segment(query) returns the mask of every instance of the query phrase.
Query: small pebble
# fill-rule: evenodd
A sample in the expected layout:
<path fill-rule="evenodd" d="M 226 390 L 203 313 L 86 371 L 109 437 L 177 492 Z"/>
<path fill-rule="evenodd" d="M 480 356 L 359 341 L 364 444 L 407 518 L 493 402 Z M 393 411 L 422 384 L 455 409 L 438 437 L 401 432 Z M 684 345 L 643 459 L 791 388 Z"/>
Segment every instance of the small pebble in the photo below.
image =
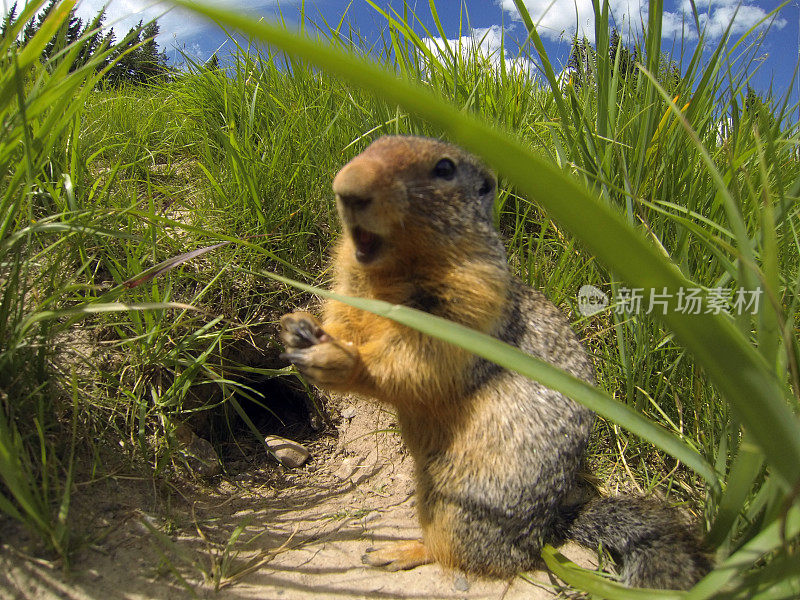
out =
<path fill-rule="evenodd" d="M 205 439 L 198 436 L 185 424 L 180 424 L 175 431 L 175 436 L 178 442 L 179 448 L 185 460 L 186 465 L 191 469 L 196 476 L 203 477 L 211 477 L 222 473 L 222 467 L 218 456 L 211 443 Z"/>
<path fill-rule="evenodd" d="M 339 467 L 334 474 L 337 478 L 344 481 L 350 479 L 353 475 L 358 467 L 358 462 L 354 459 L 349 457 L 344 459 Z"/>
<path fill-rule="evenodd" d="M 457 574 L 454 579 L 453 586 L 455 591 L 465 592 L 469 590 L 470 588 L 469 582 L 463 574 Z"/>
<path fill-rule="evenodd" d="M 310 456 L 309 451 L 302 445 L 294 441 L 276 436 L 266 436 L 265 442 L 270 451 L 279 461 L 285 468 L 297 468 L 303 465 L 307 461 Z"/>

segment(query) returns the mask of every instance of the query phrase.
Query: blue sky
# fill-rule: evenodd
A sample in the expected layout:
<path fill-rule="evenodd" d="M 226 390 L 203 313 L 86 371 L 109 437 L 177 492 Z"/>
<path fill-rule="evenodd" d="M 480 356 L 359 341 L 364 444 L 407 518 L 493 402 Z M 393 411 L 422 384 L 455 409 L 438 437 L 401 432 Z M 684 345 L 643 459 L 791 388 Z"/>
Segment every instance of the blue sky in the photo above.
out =
<path fill-rule="evenodd" d="M 119 36 L 138 20 L 159 17 L 162 33 L 158 41 L 171 58 L 178 56 L 178 47 L 199 60 L 206 60 L 225 40 L 225 35 L 215 26 L 185 13 L 167 9 L 169 4 L 137 0 L 110 0 L 107 24 L 113 25 Z M 438 0 L 437 7 L 448 38 L 468 37 L 479 41 L 487 53 L 497 57 L 500 39 L 523 40 L 526 35 L 512 0 Z M 791 0 L 771 22 L 769 28 L 762 25 L 763 41 L 758 54 L 759 69 L 753 79 L 754 86 L 764 91 L 772 84 L 777 96 L 786 93 L 799 55 L 798 40 L 798 23 L 800 19 L 800 0 Z M 593 15 L 590 0 L 524 0 L 553 59 L 564 64 L 569 52 L 569 41 L 577 29 L 593 41 Z M 735 41 L 781 2 L 756 2 L 749 0 L 695 0 L 702 26 L 713 45 L 736 14 L 733 30 Z M 349 5 L 348 21 L 368 38 L 376 36 L 384 24 L 382 17 L 364 0 L 306 0 L 306 11 L 316 19 L 323 18 L 335 24 Z M 682 34 L 690 46 L 697 40 L 697 30 L 692 17 L 689 0 L 664 0 L 664 25 L 663 48 L 668 52 Z M 256 17 L 274 18 L 280 8 L 287 20 L 297 22 L 300 3 L 295 0 L 261 0 L 245 2 L 240 0 L 207 0 L 216 4 L 247 12 Z M 629 36 L 640 33 L 642 20 L 646 21 L 647 2 L 638 0 L 609 0 L 610 7 L 620 30 Z M 435 31 L 427 0 L 408 0 L 409 4 L 431 32 Z M 81 16 L 92 16 L 107 0 L 83 0 L 77 9 Z M 378 5 L 402 10 L 403 0 L 374 0 Z M 466 20 L 460 30 L 461 6 L 466 8 L 472 30 L 468 30 Z M 513 59 L 517 53 L 507 49 L 506 56 Z M 520 65 L 529 68 L 530 64 L 522 57 Z M 792 94 L 797 97 L 797 81 Z"/>

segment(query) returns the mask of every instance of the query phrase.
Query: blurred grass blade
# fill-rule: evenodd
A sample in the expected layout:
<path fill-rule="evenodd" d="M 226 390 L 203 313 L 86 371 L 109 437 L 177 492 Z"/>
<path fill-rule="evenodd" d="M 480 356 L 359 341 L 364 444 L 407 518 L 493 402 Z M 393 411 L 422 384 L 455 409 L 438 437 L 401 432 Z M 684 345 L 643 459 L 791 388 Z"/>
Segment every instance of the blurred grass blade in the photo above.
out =
<path fill-rule="evenodd" d="M 725 560 L 713 571 L 697 584 L 687 596 L 687 600 L 704 600 L 712 597 L 730 581 L 750 568 L 765 555 L 783 546 L 786 540 L 791 540 L 800 534 L 800 508 L 793 506 L 788 513 L 785 520 L 775 520 L 768 525 L 739 550 Z"/>
<path fill-rule="evenodd" d="M 610 581 L 596 573 L 580 567 L 565 557 L 550 545 L 545 545 L 542 551 L 542 556 L 548 568 L 557 576 L 575 588 L 588 592 L 594 597 L 612 600 L 681 600 L 687 598 L 686 593 L 679 591 L 630 588 L 622 584 Z"/>
<path fill-rule="evenodd" d="M 745 435 L 745 439 L 739 446 L 739 451 L 736 457 L 732 462 L 731 470 L 727 483 L 727 487 L 718 508 L 716 519 L 705 541 L 713 548 L 720 546 L 724 541 L 729 540 L 735 532 L 734 525 L 746 502 L 756 480 L 761 471 L 763 463 L 763 454 L 749 441 L 749 436 Z"/>
<path fill-rule="evenodd" d="M 644 438 L 693 469 L 713 487 L 718 487 L 718 477 L 714 470 L 697 451 L 663 428 L 629 407 L 609 397 L 599 389 L 540 359 L 526 354 L 517 348 L 490 336 L 430 314 L 404 306 L 392 304 L 383 301 L 345 296 L 311 286 L 265 271 L 266 276 L 326 298 L 336 300 L 390 319 L 463 348 L 506 368 L 518 372 L 547 386 L 556 389 L 599 414 Z"/>
<path fill-rule="evenodd" d="M 795 553 L 789 550 L 759 569 L 742 577 L 742 583 L 737 592 L 719 595 L 722 599 L 730 597 L 746 598 L 748 600 L 795 600 L 800 597 L 800 561 Z"/>
<path fill-rule="evenodd" d="M 51 41 L 58 31 L 62 24 L 68 17 L 75 4 L 75 0 L 65 0 L 56 4 L 34 36 L 21 50 L 18 56 L 19 67 L 22 71 L 35 61 L 39 60 L 47 43 Z"/>
<path fill-rule="evenodd" d="M 44 310 L 36 312 L 24 319 L 20 327 L 20 331 L 24 335 L 37 323 L 69 317 L 79 317 L 94 314 L 116 312 L 140 311 L 174 309 L 198 311 L 199 309 L 185 303 L 171 302 L 133 303 L 108 302 L 104 303 L 89 303 L 70 308 L 53 310 Z"/>

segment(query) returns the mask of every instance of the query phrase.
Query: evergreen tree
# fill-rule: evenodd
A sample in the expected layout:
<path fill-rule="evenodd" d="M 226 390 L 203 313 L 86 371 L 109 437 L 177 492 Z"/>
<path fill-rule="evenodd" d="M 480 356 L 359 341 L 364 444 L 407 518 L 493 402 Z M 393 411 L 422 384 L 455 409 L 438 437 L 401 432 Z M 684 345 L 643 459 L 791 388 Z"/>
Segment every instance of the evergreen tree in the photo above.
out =
<path fill-rule="evenodd" d="M 610 35 L 609 44 L 609 54 L 612 67 L 617 59 L 617 54 L 619 54 L 619 62 L 617 67 L 622 78 L 626 79 L 630 76 L 635 77 L 637 72 L 636 63 L 638 60 L 638 50 L 635 46 L 632 52 L 621 43 L 621 38 L 618 31 L 615 27 Z"/>
<path fill-rule="evenodd" d="M 22 45 L 25 45 L 35 34 L 38 29 L 35 22 L 35 19 L 30 19 L 26 24 L 23 30 L 22 39 Z"/>
<path fill-rule="evenodd" d="M 105 18 L 105 7 L 103 7 L 91 22 L 87 23 L 86 27 L 79 33 L 79 38 L 87 36 L 76 60 L 74 68 L 85 66 L 96 53 L 104 51 L 109 45 L 104 45 L 105 39 L 102 35 L 102 29 Z M 113 37 L 113 28 L 108 32 Z"/>
<path fill-rule="evenodd" d="M 112 26 L 104 35 L 100 44 L 99 49 L 106 50 L 112 48 L 116 45 L 116 36 Z M 112 59 L 110 55 L 103 61 L 102 68 L 106 67 Z"/>
<path fill-rule="evenodd" d="M 160 34 L 160 28 L 157 21 L 151 21 L 146 25 L 142 31 L 142 39 L 145 40 L 138 52 L 137 78 L 139 82 L 146 82 L 155 78 L 163 76 L 167 71 L 167 58 L 164 51 L 160 51 L 155 38 Z"/>
<path fill-rule="evenodd" d="M 204 63 L 204 67 L 210 70 L 216 70 L 220 69 L 219 59 L 215 51 L 210 58 L 209 60 Z"/>
<path fill-rule="evenodd" d="M 596 65 L 596 52 L 586 38 L 580 39 L 575 34 L 567 65 L 567 71 L 575 88 L 581 88 L 585 83 L 593 81 Z M 622 44 L 619 31 L 615 27 L 611 32 L 609 39 L 609 56 L 611 68 L 616 64 L 621 79 L 635 78 L 637 73 L 636 63 L 639 57 L 637 47 L 631 50 Z"/>
<path fill-rule="evenodd" d="M 4 17 L 3 22 L 1 27 L 0 25 L 0 40 L 5 39 L 9 31 L 15 23 L 17 19 L 16 11 L 17 9 L 17 2 L 14 2 Z"/>
<path fill-rule="evenodd" d="M 41 27 L 47 19 L 47 18 L 55 7 L 59 0 L 50 0 L 43 10 L 39 12 L 37 16 L 33 20 L 35 23 L 35 32 L 38 32 Z"/>
<path fill-rule="evenodd" d="M 54 37 L 48 42 L 43 51 L 42 59 L 45 61 L 53 57 L 79 40 L 83 26 L 82 20 L 76 15 L 74 7 L 68 17 L 64 22 Z M 47 12 L 40 17 L 39 24 L 40 28 L 49 13 L 57 2 L 52 1 L 45 9 Z"/>
<path fill-rule="evenodd" d="M 660 71 L 658 75 L 658 79 L 663 88 L 667 91 L 670 96 L 675 96 L 682 93 L 683 81 L 680 68 L 676 62 L 672 60 L 668 60 L 662 56 L 660 64 Z"/>
<path fill-rule="evenodd" d="M 567 65 L 567 70 L 570 80 L 575 87 L 579 89 L 586 83 L 592 81 L 594 70 L 595 53 L 591 46 L 586 38 L 580 39 L 575 33 Z"/>
<path fill-rule="evenodd" d="M 159 35 L 160 29 L 156 20 L 145 25 L 141 21 L 132 28 L 119 44 L 115 44 L 116 37 L 113 28 L 103 31 L 106 8 L 102 8 L 93 19 L 85 24 L 73 9 L 58 31 L 44 47 L 41 58 L 43 63 L 48 64 L 66 49 L 76 44 L 81 45 L 71 69 L 75 70 L 87 64 L 97 55 L 113 49 L 96 68 L 103 69 L 114 62 L 105 79 L 110 85 L 120 85 L 124 83 L 146 83 L 154 78 L 166 76 L 169 72 L 166 53 L 159 48 L 155 38 Z M 42 10 L 25 24 L 21 38 L 21 44 L 25 45 L 36 35 L 60 0 L 49 0 Z M 4 37 L 17 20 L 15 2 L 5 16 L 0 27 L 0 37 Z"/>
<path fill-rule="evenodd" d="M 116 86 L 131 82 L 136 82 L 136 76 L 138 68 L 138 62 L 137 57 L 139 49 L 136 47 L 141 43 L 142 24 L 141 20 L 136 26 L 132 27 L 126 35 L 116 46 L 111 58 L 115 63 L 108 73 L 106 78 L 109 84 Z"/>
<path fill-rule="evenodd" d="M 40 13 L 29 21 L 24 28 L 22 40 L 22 45 L 26 45 L 35 35 L 39 30 L 49 14 L 55 7 L 58 0 L 51 0 Z"/>
<path fill-rule="evenodd" d="M 743 120 L 748 120 L 757 126 L 760 131 L 765 131 L 774 127 L 775 123 L 774 111 L 771 106 L 772 101 L 768 93 L 765 98 L 760 95 L 748 84 L 746 90 L 743 113 Z"/>

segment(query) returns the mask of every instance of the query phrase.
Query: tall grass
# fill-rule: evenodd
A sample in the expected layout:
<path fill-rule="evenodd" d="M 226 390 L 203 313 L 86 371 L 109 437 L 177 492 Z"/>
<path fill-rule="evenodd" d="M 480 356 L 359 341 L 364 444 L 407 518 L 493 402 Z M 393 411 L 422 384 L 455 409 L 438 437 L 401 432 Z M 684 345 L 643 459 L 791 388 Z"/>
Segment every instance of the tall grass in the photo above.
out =
<path fill-rule="evenodd" d="M 75 272 L 61 271 L 50 259 L 59 256 L 75 260 L 76 239 L 94 234 L 82 227 L 81 218 L 67 214 L 74 208 L 74 181 L 79 178 L 73 157 L 80 110 L 98 76 L 93 64 L 68 72 L 78 50 L 67 48 L 45 66 L 38 61 L 44 45 L 55 35 L 69 11 L 68 3 L 56 8 L 33 39 L 21 50 L 14 43 L 23 25 L 41 6 L 30 2 L 9 34 L 0 43 L 0 118 L 4 129 L 0 141 L 0 179 L 4 183 L 0 203 L 0 282 L 2 293 L 0 320 L 0 511 L 26 524 L 59 553 L 67 555 L 70 544 L 68 517 L 72 473 L 70 437 L 75 438 L 66 413 L 66 447 L 52 443 L 53 429 L 59 426 L 49 401 L 53 388 L 47 363 L 58 324 L 33 318 L 57 305 L 62 295 L 80 293 L 81 283 Z M 69 373 L 62 384 L 69 391 Z"/>
<path fill-rule="evenodd" d="M 496 215 L 514 270 L 571 313 L 596 359 L 600 388 L 593 389 L 493 341 L 413 311 L 356 299 L 346 300 L 455 342 L 567 392 L 604 416 L 597 430 L 600 471 L 622 459 L 637 475 L 637 485 L 662 490 L 675 502 L 704 500 L 704 516 L 720 567 L 684 597 L 790 597 L 799 583 L 793 553 L 798 537 L 797 325 L 798 250 L 796 128 L 788 102 L 747 103 L 747 84 L 756 49 L 726 39 L 686 56 L 679 77 L 667 77 L 660 45 L 660 3 L 654 2 L 633 75 L 610 60 L 608 11 L 597 3 L 597 46 L 582 80 L 560 81 L 531 21 L 523 55 L 539 63 L 543 76 L 533 79 L 503 57 L 499 62 L 451 41 L 435 13 L 436 32 L 424 32 L 412 13 L 383 12 L 387 26 L 377 46 L 322 24 L 312 40 L 275 25 L 257 24 L 231 13 L 183 2 L 249 37 L 219 69 L 195 63 L 173 81 L 119 89 L 104 88 L 92 66 L 69 73 L 69 48 L 51 64 L 40 64 L 36 43 L 21 49 L 4 40 L 0 108 L 9 133 L 1 142 L 3 194 L 0 402 L 0 511 L 27 524 L 58 554 L 70 556 L 70 494 L 84 440 L 123 445 L 129 458 L 167 473 L 176 459 L 173 428 L 191 415 L 221 405 L 239 413 L 243 396 L 264 404 L 243 376 L 281 374 L 268 359 L 275 316 L 308 299 L 265 277 L 289 278 L 318 293 L 326 281 L 326 250 L 338 229 L 330 197 L 330 180 L 342 164 L 382 133 L 444 134 L 484 157 L 502 176 Z M 756 315 L 680 314 L 672 301 L 666 315 L 606 312 L 583 318 L 574 310 L 577 290 L 592 283 L 618 299 L 620 287 L 764 290 Z M 544 559 L 564 580 L 603 597 L 646 597 L 582 572 L 548 549 Z M 162 261 L 221 241 L 229 243 L 168 271 Z M 70 2 L 52 14 L 51 34 L 64 21 Z M 69 351 L 86 348 L 95 354 L 82 361 Z M 439 51 L 425 38 L 439 37 Z"/>
<path fill-rule="evenodd" d="M 792 156 L 794 132 L 781 126 L 786 114 L 779 110 L 772 128 L 756 115 L 742 131 L 736 107 L 732 119 L 737 122 L 735 144 L 719 143 L 719 125 L 729 107 L 717 104 L 726 85 L 734 102 L 743 97 L 742 80 L 731 75 L 726 34 L 707 63 L 699 47 L 684 77 L 668 92 L 658 77 L 661 58 L 661 2 L 651 2 L 642 63 L 629 100 L 618 101 L 619 72 L 608 61 L 608 5 L 595 5 L 599 46 L 591 92 L 580 95 L 570 86 L 561 88 L 522 2 L 516 3 L 545 67 L 561 125 L 562 147 L 569 162 L 583 175 L 584 185 L 534 154 L 513 134 L 456 110 L 429 91 L 339 50 L 265 24 L 254 24 L 234 14 L 188 3 L 180 3 L 301 57 L 400 104 L 450 133 L 453 138 L 486 158 L 569 229 L 624 282 L 644 289 L 645 300 L 662 291 L 672 298 L 659 321 L 670 329 L 664 332 L 653 322 L 650 330 L 672 345 L 670 330 L 691 354 L 693 380 L 698 366 L 708 373 L 709 382 L 699 379 L 702 389 L 713 384 L 730 413 L 724 415 L 703 449 L 710 462 L 692 458 L 691 465 L 709 482 L 709 515 L 714 519 L 712 540 L 720 546 L 720 566 L 687 595 L 694 598 L 722 593 L 749 598 L 764 592 L 790 593 L 799 585 L 791 551 L 800 530 L 796 466 L 800 460 L 794 316 L 795 275 L 780 276 L 780 264 L 794 265 L 798 247 L 791 219 L 798 209 L 790 182 L 797 178 Z M 410 310 L 357 299 L 346 301 L 437 335 L 570 393 L 603 414 L 610 415 L 620 407 L 610 398 L 589 398 L 575 381 L 485 339 Z M 767 299 L 753 315 L 687 314 L 674 301 L 680 289 L 700 287 L 706 290 L 728 285 L 747 291 L 761 289 Z M 548 549 L 544 555 L 550 567 L 568 580 L 604 597 L 622 591 L 565 565 Z M 634 432 L 679 456 L 695 456 L 692 443 L 673 434 L 667 444 L 647 424 L 635 419 L 626 424 Z M 626 339 L 639 320 L 636 316 L 627 323 L 615 322 L 621 367 L 629 383 L 632 365 Z M 688 373 L 677 363 L 662 371 L 672 386 Z M 691 392 L 686 395 L 698 406 L 710 396 Z M 403 27 L 397 33 L 426 51 Z M 696 243 L 712 254 L 711 260 L 692 249 Z M 683 109 L 675 103 L 682 95 L 690 99 Z M 636 406 L 621 413 L 633 417 Z"/>
<path fill-rule="evenodd" d="M 45 549 L 68 563 L 76 544 L 71 516 L 76 459 L 81 458 L 83 473 L 103 468 L 91 446 L 94 439 L 110 439 L 139 450 L 145 458 L 158 457 L 149 436 L 160 423 L 162 433 L 171 431 L 164 416 L 178 413 L 192 383 L 213 381 L 229 389 L 223 370 L 213 368 L 212 353 L 228 330 L 218 319 L 202 317 L 186 303 L 174 302 L 170 280 L 130 290 L 124 281 L 157 261 L 160 253 L 173 253 L 171 232 L 160 229 L 176 222 L 164 216 L 158 203 L 160 187 L 151 168 L 157 155 L 109 131 L 100 149 L 92 147 L 85 128 L 85 104 L 97 98 L 111 48 L 101 49 L 89 63 L 75 67 L 84 40 L 62 47 L 46 62 L 39 60 L 43 47 L 64 28 L 75 2 L 63 2 L 52 11 L 36 35 L 22 48 L 16 43 L 23 25 L 41 9 L 44 3 L 29 3 L 0 45 L 0 119 L 4 129 L 0 141 L 0 289 L 0 512 L 26 526 L 44 545 Z M 220 272 L 199 281 L 186 274 L 183 279 L 186 298 L 198 305 Z M 101 341 L 114 341 L 120 352 L 102 352 Z M 158 138 L 170 158 L 176 154 L 174 143 Z M 95 162 L 105 151 L 115 159 L 100 166 Z M 152 135 L 147 145 L 157 146 Z M 159 127 L 151 122 L 153 135 Z"/>

